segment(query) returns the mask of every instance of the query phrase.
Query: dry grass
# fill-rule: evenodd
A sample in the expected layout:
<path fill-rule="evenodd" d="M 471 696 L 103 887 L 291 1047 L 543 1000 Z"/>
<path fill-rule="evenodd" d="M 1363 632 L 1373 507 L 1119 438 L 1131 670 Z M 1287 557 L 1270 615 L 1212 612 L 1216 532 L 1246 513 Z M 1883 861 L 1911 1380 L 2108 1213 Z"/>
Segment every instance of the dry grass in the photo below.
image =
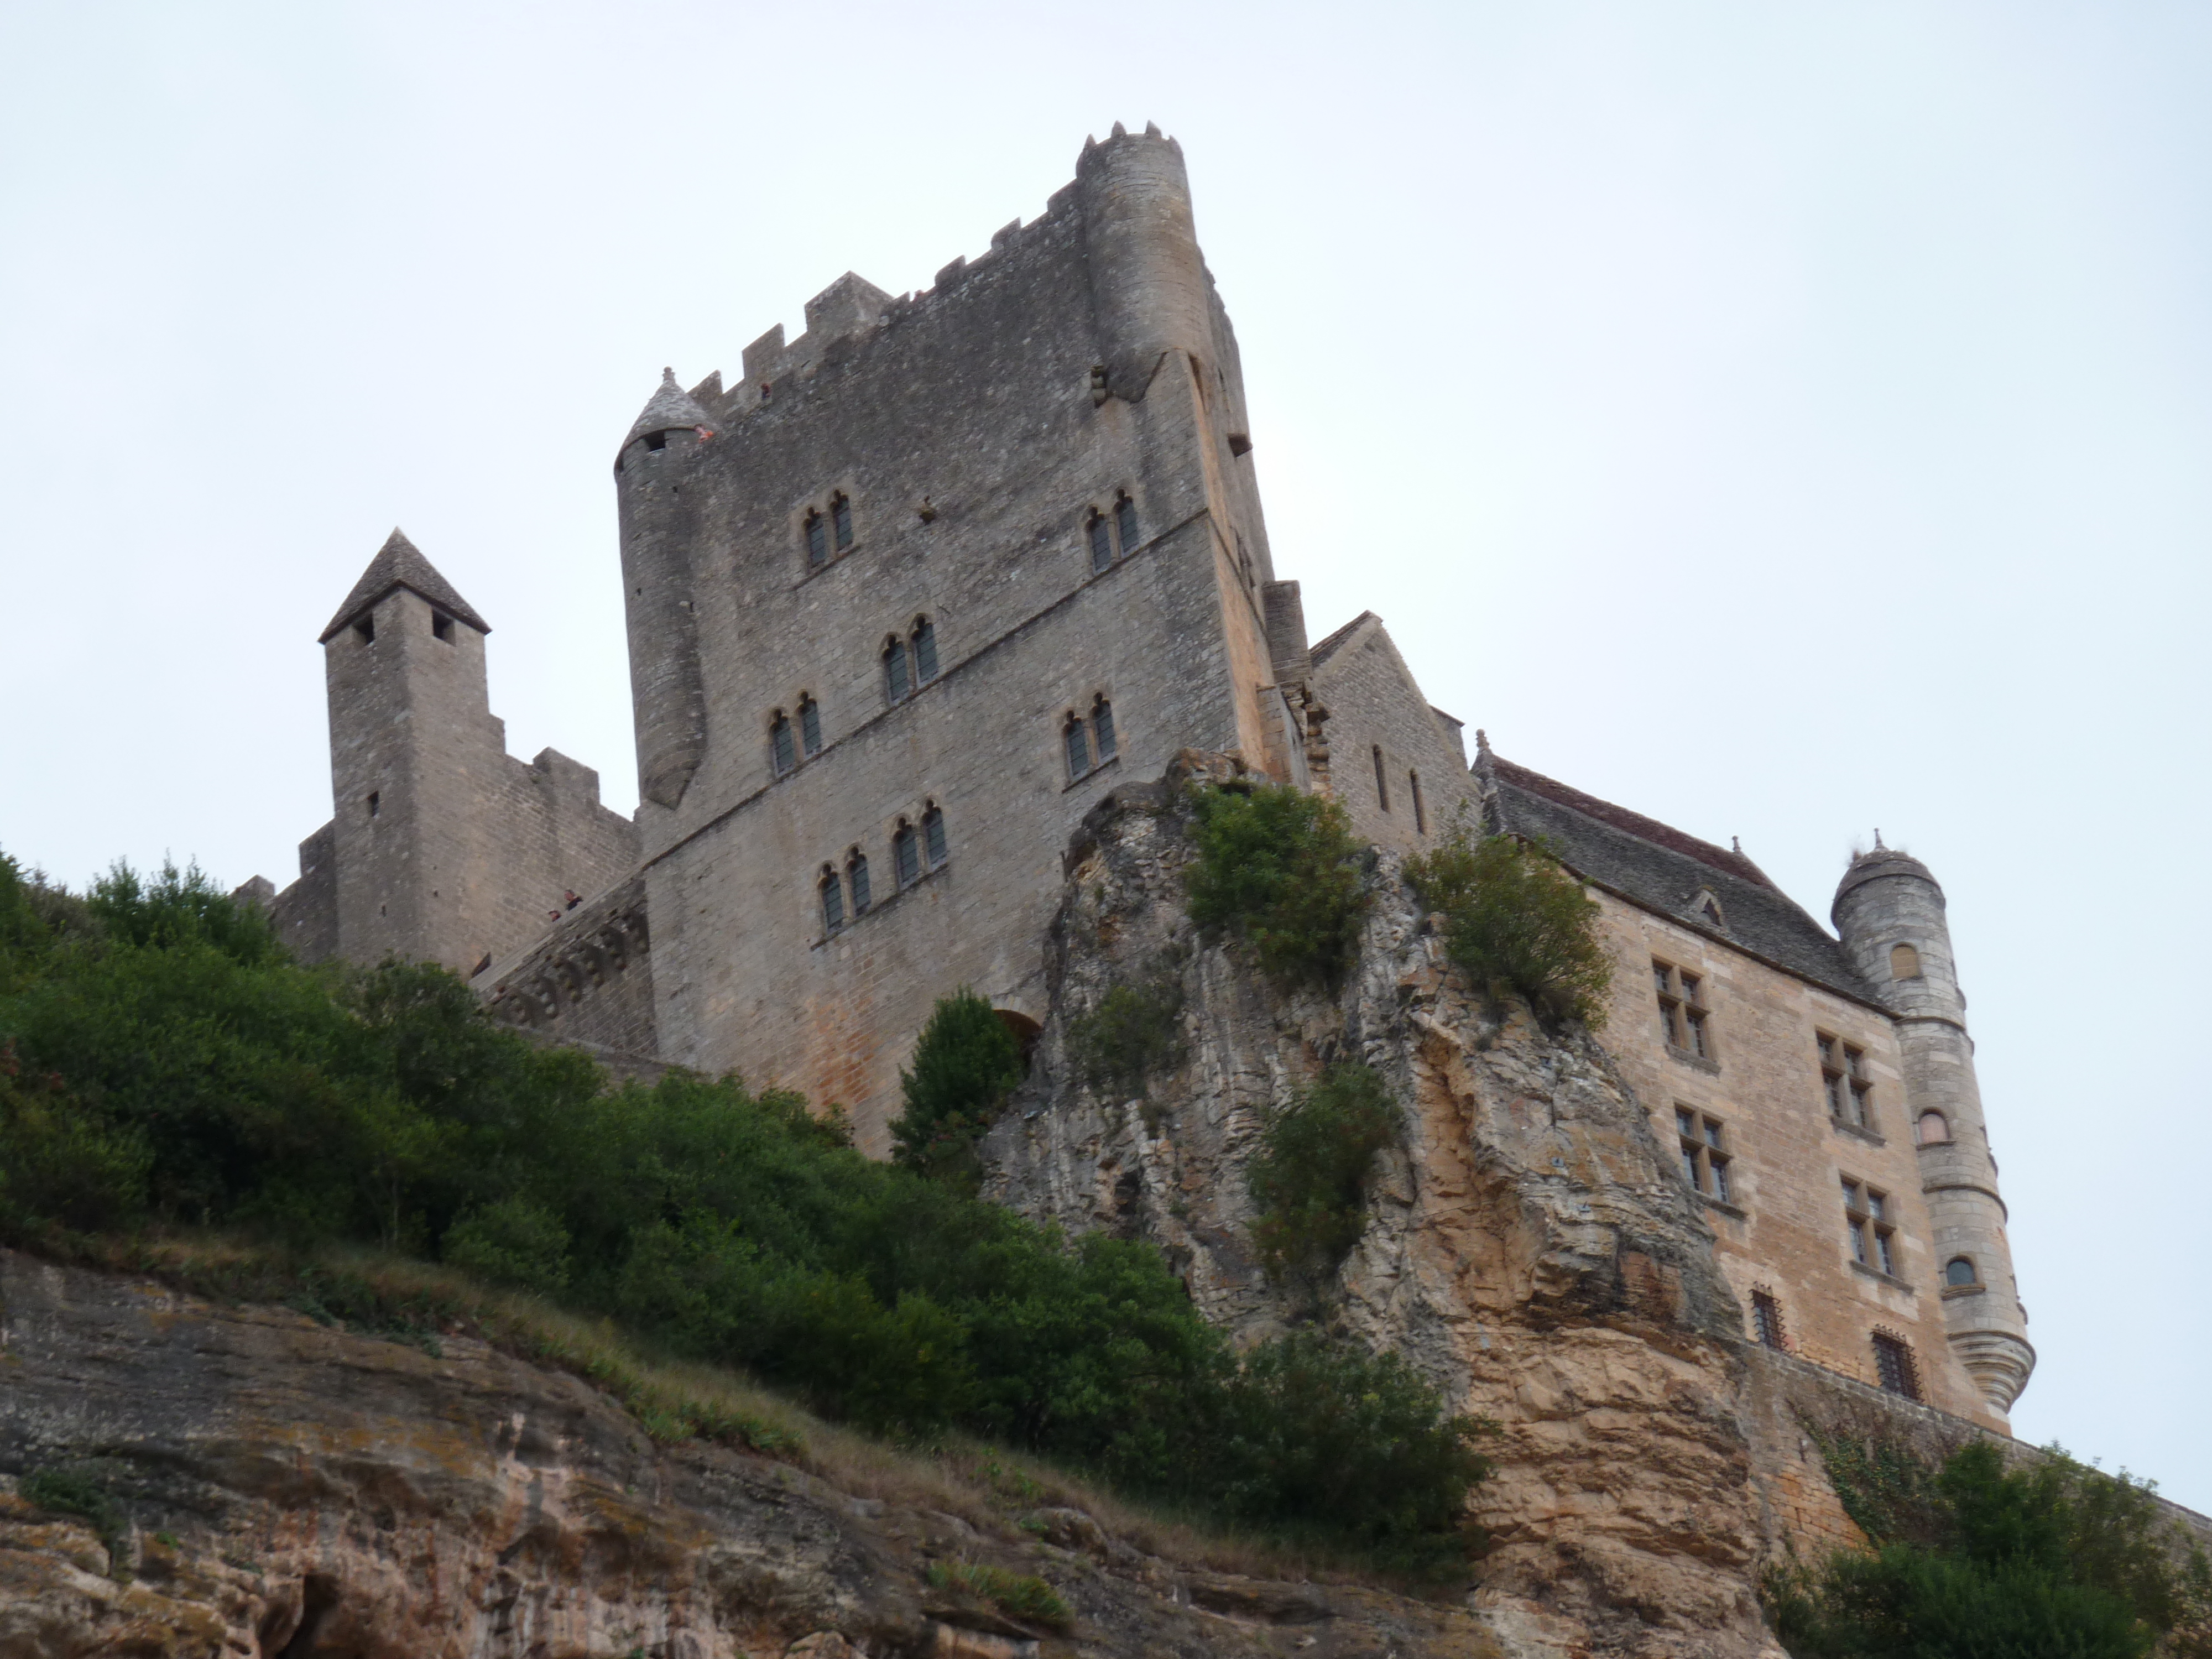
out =
<path fill-rule="evenodd" d="M 1087 1513 L 1109 1537 L 1177 1565 L 1266 1579 L 1355 1581 L 1418 1592 L 1418 1588 L 1352 1557 L 1224 1530 L 1159 1507 L 1133 1502 L 1042 1461 L 962 1436 L 925 1445 L 898 1445 L 828 1421 L 738 1370 L 657 1356 L 609 1321 L 582 1316 L 532 1296 L 496 1289 L 447 1266 L 361 1249 L 333 1249 L 301 1255 L 224 1235 L 191 1231 L 128 1240 L 78 1236 L 40 1239 L 31 1249 L 91 1267 L 148 1275 L 220 1303 L 287 1305 L 330 1323 L 441 1352 L 441 1337 L 472 1336 L 516 1358 L 580 1376 L 630 1413 L 653 1440 L 671 1445 L 697 1438 L 756 1452 L 806 1473 L 847 1496 L 954 1515 L 988 1534 L 1012 1542 L 1029 1537 L 1020 1520 L 1040 1508 L 1066 1508 Z"/>

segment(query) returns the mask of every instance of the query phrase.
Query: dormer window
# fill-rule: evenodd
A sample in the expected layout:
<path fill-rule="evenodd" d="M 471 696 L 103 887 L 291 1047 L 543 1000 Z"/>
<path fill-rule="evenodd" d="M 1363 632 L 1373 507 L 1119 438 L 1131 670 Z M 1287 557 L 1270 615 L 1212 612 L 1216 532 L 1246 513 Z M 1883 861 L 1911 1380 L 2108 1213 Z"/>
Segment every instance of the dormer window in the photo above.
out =
<path fill-rule="evenodd" d="M 432 630 L 434 639 L 451 644 L 453 638 L 453 621 L 452 617 L 434 611 L 432 617 Z"/>

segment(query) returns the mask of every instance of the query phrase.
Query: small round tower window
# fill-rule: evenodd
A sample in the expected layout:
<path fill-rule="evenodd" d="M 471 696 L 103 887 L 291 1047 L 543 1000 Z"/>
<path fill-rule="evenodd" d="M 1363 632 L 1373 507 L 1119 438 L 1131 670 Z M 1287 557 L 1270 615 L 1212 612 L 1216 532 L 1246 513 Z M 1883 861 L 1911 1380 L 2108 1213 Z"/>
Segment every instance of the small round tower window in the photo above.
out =
<path fill-rule="evenodd" d="M 1890 954 L 1890 964 L 1893 979 L 1901 980 L 1922 976 L 1923 972 L 1917 948 L 1910 944 L 1901 943 L 1893 946 Z"/>
<path fill-rule="evenodd" d="M 1972 1285 L 1978 1282 L 1977 1270 L 1972 1259 L 1962 1256 L 1954 1258 L 1946 1265 L 1946 1282 L 1952 1286 Z"/>

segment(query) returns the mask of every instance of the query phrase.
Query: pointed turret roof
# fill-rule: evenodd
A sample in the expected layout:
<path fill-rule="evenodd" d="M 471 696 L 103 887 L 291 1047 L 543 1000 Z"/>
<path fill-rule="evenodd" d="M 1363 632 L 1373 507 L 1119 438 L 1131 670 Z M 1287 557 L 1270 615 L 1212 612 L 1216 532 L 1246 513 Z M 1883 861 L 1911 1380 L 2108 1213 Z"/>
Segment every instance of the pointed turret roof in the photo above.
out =
<path fill-rule="evenodd" d="M 398 528 L 395 527 L 318 641 L 325 642 L 396 588 L 405 588 L 483 634 L 490 632 L 489 625 L 468 605 Z"/>
<path fill-rule="evenodd" d="M 662 383 L 645 406 L 623 441 L 624 446 L 641 436 L 650 433 L 689 428 L 714 428 L 714 422 L 705 409 L 678 385 L 672 368 L 665 368 Z"/>

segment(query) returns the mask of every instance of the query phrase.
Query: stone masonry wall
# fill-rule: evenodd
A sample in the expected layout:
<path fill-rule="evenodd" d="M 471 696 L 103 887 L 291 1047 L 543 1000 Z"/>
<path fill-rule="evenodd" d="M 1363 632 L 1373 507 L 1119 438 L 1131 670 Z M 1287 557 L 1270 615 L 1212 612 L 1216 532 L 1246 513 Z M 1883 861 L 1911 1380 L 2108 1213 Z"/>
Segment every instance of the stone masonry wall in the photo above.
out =
<path fill-rule="evenodd" d="M 1347 809 L 1358 834 L 1374 843 L 1411 854 L 1435 847 L 1451 830 L 1459 813 L 1474 814 L 1478 799 L 1455 727 L 1429 705 L 1380 620 L 1370 614 L 1353 623 L 1349 634 L 1315 666 L 1314 688 L 1328 713 L 1325 732 L 1329 745 L 1331 791 Z"/>
<path fill-rule="evenodd" d="M 1258 592 L 1270 574 L 1227 328 L 1190 239 L 1179 154 L 1157 136 L 1098 145 L 1040 220 L 1000 232 L 987 257 L 947 266 L 930 293 L 890 301 L 848 276 L 808 307 L 809 333 L 787 348 L 778 331 L 747 350 L 742 382 L 701 386 L 697 407 L 711 428 L 642 434 L 623 449 L 619 476 L 641 742 L 655 778 L 683 776 L 680 799 L 641 809 L 663 1056 L 711 1071 L 730 1066 L 852 1109 L 863 1146 L 882 1151 L 899 1066 L 935 1000 L 963 983 L 1031 1020 L 1044 1012 L 1041 939 L 1056 900 L 1066 835 L 1115 777 L 1157 774 L 1179 746 L 1281 744 Z M 933 809 L 944 813 L 948 861 L 901 891 L 891 840 Z M 903 700 L 890 697 L 882 653 L 928 620 L 940 672 Z M 771 722 L 817 708 L 823 746 L 783 777 L 771 764 Z M 1118 753 L 1070 776 L 1066 722 L 1091 720 L 1102 697 L 1110 705 Z M 804 523 L 848 501 L 853 544 L 811 568 Z M 1112 528 L 1112 562 L 1095 571 L 1086 523 L 1127 496 L 1136 534 Z M 842 887 L 848 926 L 827 928 L 817 889 L 826 866 Z M 684 775 L 685 688 L 696 679 L 702 747 Z M 856 919 L 848 866 L 866 859 L 872 904 Z M 696 648 L 696 677 L 662 659 Z M 689 585 L 676 614 L 658 584 Z"/>
<path fill-rule="evenodd" d="M 657 1054 L 650 932 L 642 878 L 635 877 L 565 915 L 535 945 L 477 975 L 495 1017 L 526 1028 L 550 1041 L 611 1050 L 623 1055 L 649 1059 Z"/>

